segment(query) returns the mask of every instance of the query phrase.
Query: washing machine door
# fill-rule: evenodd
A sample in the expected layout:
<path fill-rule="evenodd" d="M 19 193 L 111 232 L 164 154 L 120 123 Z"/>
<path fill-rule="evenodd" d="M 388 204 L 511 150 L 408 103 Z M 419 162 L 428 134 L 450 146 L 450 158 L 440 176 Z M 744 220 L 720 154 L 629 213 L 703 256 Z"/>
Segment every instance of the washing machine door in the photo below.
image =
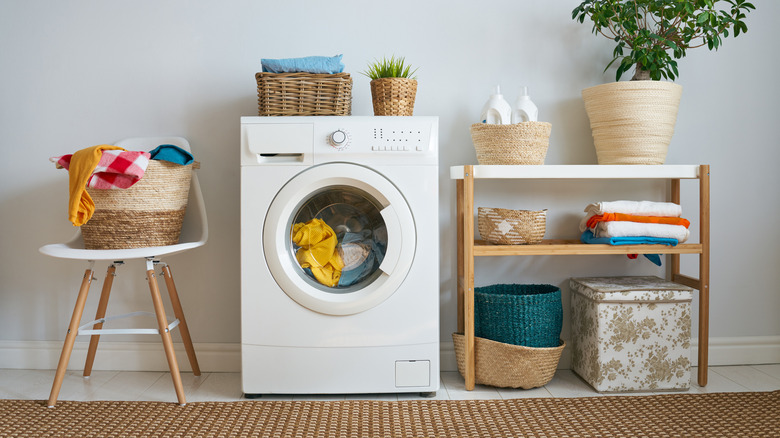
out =
<path fill-rule="evenodd" d="M 381 303 L 393 294 L 404 280 L 413 262 L 416 246 L 416 230 L 412 212 L 404 197 L 394 184 L 377 172 L 361 165 L 346 163 L 328 163 L 309 168 L 292 178 L 277 194 L 269 207 L 263 231 L 263 246 L 267 265 L 276 282 L 289 297 L 310 310 L 329 315 L 348 315 L 365 311 Z"/>

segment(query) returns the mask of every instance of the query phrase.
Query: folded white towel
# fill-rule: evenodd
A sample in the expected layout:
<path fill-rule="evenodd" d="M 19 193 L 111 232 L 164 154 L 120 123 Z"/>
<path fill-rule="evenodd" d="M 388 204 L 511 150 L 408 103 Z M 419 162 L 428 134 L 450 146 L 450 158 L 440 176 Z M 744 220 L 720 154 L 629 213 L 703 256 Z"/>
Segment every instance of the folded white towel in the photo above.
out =
<path fill-rule="evenodd" d="M 643 223 L 624 221 L 611 221 L 609 222 L 599 222 L 593 231 L 595 237 L 626 237 L 639 236 L 663 238 L 672 238 L 677 239 L 679 243 L 683 243 L 689 238 L 689 230 L 685 227 L 681 225 L 674 225 L 650 223 Z"/>
<path fill-rule="evenodd" d="M 643 216 L 680 217 L 682 213 L 680 205 L 674 203 L 668 202 L 638 201 L 630 201 L 620 200 L 618 201 L 610 201 L 593 203 L 588 205 L 584 211 L 590 215 L 599 215 L 605 213 L 619 213 Z"/>

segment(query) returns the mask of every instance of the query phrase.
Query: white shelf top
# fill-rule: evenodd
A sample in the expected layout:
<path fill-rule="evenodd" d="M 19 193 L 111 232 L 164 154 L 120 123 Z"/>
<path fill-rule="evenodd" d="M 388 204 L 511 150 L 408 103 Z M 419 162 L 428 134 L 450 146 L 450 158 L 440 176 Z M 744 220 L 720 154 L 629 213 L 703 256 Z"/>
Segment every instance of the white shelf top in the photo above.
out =
<path fill-rule="evenodd" d="M 474 165 L 474 179 L 481 179 L 695 179 L 699 177 L 699 165 Z M 450 166 L 450 179 L 463 179 L 465 166 Z"/>

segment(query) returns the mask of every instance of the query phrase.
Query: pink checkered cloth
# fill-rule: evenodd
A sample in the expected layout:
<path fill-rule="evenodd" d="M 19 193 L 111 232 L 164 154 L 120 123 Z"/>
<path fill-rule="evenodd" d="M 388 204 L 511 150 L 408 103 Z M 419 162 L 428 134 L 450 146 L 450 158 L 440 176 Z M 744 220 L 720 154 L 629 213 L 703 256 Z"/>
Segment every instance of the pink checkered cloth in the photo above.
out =
<path fill-rule="evenodd" d="M 87 187 L 98 189 L 125 189 L 130 187 L 140 180 L 143 176 L 149 163 L 150 153 L 138 151 L 112 150 L 104 150 L 99 162 L 87 183 Z M 55 157 L 51 157 L 50 161 L 54 162 L 58 168 L 69 169 L 72 154 Z"/>

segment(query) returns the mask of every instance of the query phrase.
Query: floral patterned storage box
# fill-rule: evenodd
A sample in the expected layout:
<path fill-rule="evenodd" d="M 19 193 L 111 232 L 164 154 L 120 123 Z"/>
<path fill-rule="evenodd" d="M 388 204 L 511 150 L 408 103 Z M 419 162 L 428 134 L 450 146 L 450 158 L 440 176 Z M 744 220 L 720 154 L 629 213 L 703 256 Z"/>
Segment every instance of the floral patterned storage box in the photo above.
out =
<path fill-rule="evenodd" d="M 593 278 L 570 278 L 572 314 L 572 369 L 599 392 L 637 391 L 667 389 L 688 389 L 690 385 L 690 349 L 691 315 L 690 304 L 694 289 L 655 277 L 591 277 Z"/>

